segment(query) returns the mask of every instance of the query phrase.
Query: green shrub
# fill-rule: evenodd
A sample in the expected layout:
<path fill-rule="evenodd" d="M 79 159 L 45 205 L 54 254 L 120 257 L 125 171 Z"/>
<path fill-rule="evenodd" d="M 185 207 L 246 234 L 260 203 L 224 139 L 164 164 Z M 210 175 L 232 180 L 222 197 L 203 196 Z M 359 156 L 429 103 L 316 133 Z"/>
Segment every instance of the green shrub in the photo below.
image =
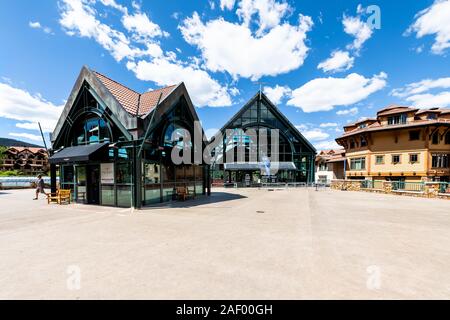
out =
<path fill-rule="evenodd" d="M 8 177 L 13 176 L 20 176 L 24 174 L 21 171 L 17 170 L 9 170 L 7 171 L 0 171 L 0 176 Z"/>

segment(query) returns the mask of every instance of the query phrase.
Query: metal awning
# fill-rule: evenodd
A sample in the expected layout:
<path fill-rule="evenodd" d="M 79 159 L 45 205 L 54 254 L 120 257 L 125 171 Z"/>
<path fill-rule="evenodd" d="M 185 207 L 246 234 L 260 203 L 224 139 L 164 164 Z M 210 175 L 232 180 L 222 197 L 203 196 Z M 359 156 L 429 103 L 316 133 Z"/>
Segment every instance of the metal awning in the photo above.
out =
<path fill-rule="evenodd" d="M 107 155 L 109 142 L 99 143 L 79 146 L 69 147 L 63 149 L 57 152 L 49 158 L 49 163 L 54 164 L 74 162 L 81 162 L 106 159 Z"/>
<path fill-rule="evenodd" d="M 233 163 L 225 163 L 224 165 L 224 169 L 227 170 L 235 171 L 242 170 L 265 170 L 265 166 L 264 163 L 254 162 L 245 162 L 239 163 L 235 162 Z M 273 162 L 271 163 L 270 164 L 270 169 L 287 170 L 298 170 L 293 162 Z"/>

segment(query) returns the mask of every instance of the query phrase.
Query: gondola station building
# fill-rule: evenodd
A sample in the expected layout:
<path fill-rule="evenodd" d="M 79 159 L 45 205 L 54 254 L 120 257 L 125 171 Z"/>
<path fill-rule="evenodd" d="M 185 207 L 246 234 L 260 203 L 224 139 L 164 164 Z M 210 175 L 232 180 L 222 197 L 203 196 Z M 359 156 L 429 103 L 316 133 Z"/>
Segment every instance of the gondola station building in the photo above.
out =
<path fill-rule="evenodd" d="M 188 189 L 192 195 L 210 194 L 209 166 L 202 163 L 182 164 L 174 164 L 171 158 L 172 149 L 176 148 L 184 150 L 186 142 L 175 137 L 179 134 L 193 137 L 195 123 L 200 121 L 184 84 L 182 83 L 141 94 L 99 73 L 83 67 L 51 136 L 52 154 L 49 160 L 51 168 L 51 190 L 56 191 L 56 177 L 59 173 L 60 189 L 71 189 L 73 199 L 78 202 L 123 207 L 138 207 L 170 200 L 174 197 L 178 185 Z M 204 134 L 200 127 L 200 135 Z"/>
<path fill-rule="evenodd" d="M 83 67 L 72 90 L 51 137 L 52 146 L 49 159 L 52 192 L 56 192 L 58 175 L 60 189 L 70 189 L 74 202 L 123 207 L 140 207 L 171 200 L 177 197 L 179 188 L 183 188 L 191 195 L 209 195 L 211 191 L 211 165 L 222 171 L 222 182 L 241 182 L 248 178 L 254 181 L 264 176 L 263 159 L 259 149 L 262 143 L 260 138 L 226 136 L 219 143 L 225 153 L 236 146 L 235 141 L 244 141 L 247 150 L 243 159 L 228 159 L 219 166 L 204 156 L 204 149 L 217 157 L 220 153 L 206 139 L 197 114 L 184 84 L 178 84 L 143 93 L 139 93 L 87 67 Z M 278 171 L 269 173 L 270 181 L 313 182 L 315 149 L 262 92 L 258 92 L 221 130 L 241 134 L 242 130 L 254 129 L 258 134 L 263 131 L 270 136 L 276 132 L 280 139 L 274 147 L 270 142 L 265 147 L 269 155 L 279 148 L 279 156 L 271 167 L 277 167 Z M 250 141 L 257 148 L 256 158 L 250 157 L 248 151 Z M 174 154 L 183 160 L 178 161 Z"/>
<path fill-rule="evenodd" d="M 218 145 L 216 158 L 217 162 L 212 162 L 211 171 L 215 182 L 223 180 L 225 185 L 246 186 L 258 186 L 264 183 L 314 183 L 314 162 L 316 151 L 314 147 L 297 129 L 268 98 L 263 92 L 259 90 L 220 130 L 220 135 L 222 139 Z M 278 153 L 274 159 L 274 152 Z"/>

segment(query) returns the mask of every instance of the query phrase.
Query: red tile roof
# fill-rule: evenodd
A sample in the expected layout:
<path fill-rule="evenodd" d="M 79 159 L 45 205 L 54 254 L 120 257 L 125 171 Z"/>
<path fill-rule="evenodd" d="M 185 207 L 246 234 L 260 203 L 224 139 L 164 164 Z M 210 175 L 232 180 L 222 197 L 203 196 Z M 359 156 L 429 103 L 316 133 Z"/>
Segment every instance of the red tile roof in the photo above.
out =
<path fill-rule="evenodd" d="M 390 114 L 405 112 L 413 112 L 418 115 L 428 112 L 433 112 L 438 113 L 438 117 L 435 119 L 420 119 L 414 118 L 414 120 L 402 124 L 388 125 L 382 125 L 379 118 L 371 118 L 364 120 L 366 121 L 370 120 L 374 122 L 362 128 L 356 127 L 343 133 L 338 139 L 350 136 L 361 133 L 376 131 L 415 127 L 427 125 L 431 125 L 450 124 L 450 119 L 440 118 L 440 115 L 442 115 L 450 113 L 450 109 L 446 108 L 439 108 L 421 109 L 410 107 L 395 105 L 389 105 L 391 106 L 382 109 L 377 112 L 377 116 L 384 116 Z M 363 121 L 358 121 L 353 123 L 345 125 L 344 128 L 355 126 Z"/>
<path fill-rule="evenodd" d="M 140 116 L 148 114 L 157 104 L 161 92 L 163 93 L 161 101 L 168 96 L 177 85 L 168 86 L 141 94 L 121 84 L 98 72 L 94 71 L 95 75 L 100 81 L 110 92 L 123 107 L 127 112 L 135 116 Z"/>
<path fill-rule="evenodd" d="M 412 108 L 408 107 L 398 106 L 399 107 L 394 107 L 387 110 L 382 110 L 377 112 L 377 116 L 382 116 L 396 114 L 406 112 L 414 112 L 420 109 L 416 108 Z"/>
<path fill-rule="evenodd" d="M 176 86 L 177 85 L 172 85 L 166 87 L 151 91 L 143 93 L 140 98 L 139 114 L 148 114 L 156 105 L 161 94 L 162 92 L 161 101 L 169 95 Z"/>
<path fill-rule="evenodd" d="M 333 149 L 329 150 L 324 150 L 320 151 L 318 155 L 316 157 L 316 161 L 318 161 L 322 159 L 326 162 L 336 162 L 345 160 L 345 149 Z"/>
<path fill-rule="evenodd" d="M 11 146 L 5 151 L 13 151 L 13 149 L 17 151 L 17 152 L 21 152 L 25 150 L 29 150 L 30 152 L 34 154 L 40 152 L 46 153 L 44 152 L 46 152 L 45 148 L 33 147 L 27 147 Z"/>

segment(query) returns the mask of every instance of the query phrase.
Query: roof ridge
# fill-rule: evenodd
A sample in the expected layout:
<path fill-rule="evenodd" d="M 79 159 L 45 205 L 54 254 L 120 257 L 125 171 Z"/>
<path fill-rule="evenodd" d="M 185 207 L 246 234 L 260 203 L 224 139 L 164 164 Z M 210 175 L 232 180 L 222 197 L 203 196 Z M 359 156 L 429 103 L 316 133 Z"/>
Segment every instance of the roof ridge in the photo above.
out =
<path fill-rule="evenodd" d="M 139 94 L 141 95 L 144 95 L 148 93 L 153 93 L 157 91 L 163 90 L 168 88 L 177 86 L 177 84 L 172 84 L 174 85 L 167 85 L 163 87 L 160 87 L 160 88 L 149 91 L 147 91 L 143 93 Z"/>
<path fill-rule="evenodd" d="M 141 95 L 142 94 L 136 91 L 137 90 L 132 89 L 129 87 L 109 77 L 97 71 L 93 70 L 94 73 L 104 77 L 110 80 L 127 89 L 134 92 L 139 95 Z"/>

